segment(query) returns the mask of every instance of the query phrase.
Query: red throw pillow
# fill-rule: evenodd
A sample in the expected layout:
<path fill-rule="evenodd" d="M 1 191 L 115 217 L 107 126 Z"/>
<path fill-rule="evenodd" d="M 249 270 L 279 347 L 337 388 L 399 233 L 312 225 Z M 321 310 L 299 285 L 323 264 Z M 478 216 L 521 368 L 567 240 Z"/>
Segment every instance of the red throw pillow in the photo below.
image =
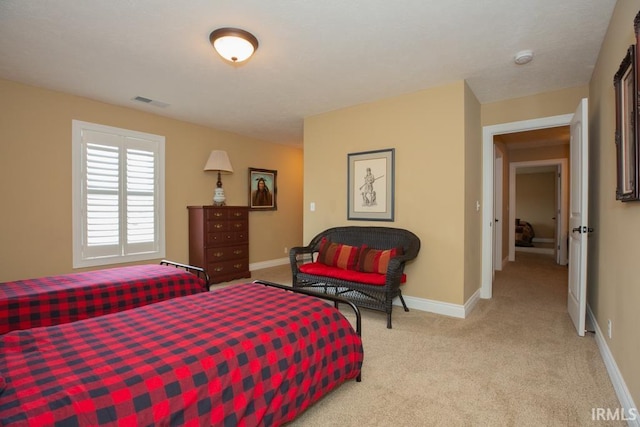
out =
<path fill-rule="evenodd" d="M 360 248 L 360 253 L 358 263 L 358 270 L 364 272 L 386 274 L 390 259 L 396 256 L 403 254 L 403 249 L 400 247 L 387 250 L 377 250 L 364 246 Z"/>
<path fill-rule="evenodd" d="M 327 238 L 323 238 L 320 244 L 317 262 L 330 266 L 346 269 L 355 270 L 358 259 L 359 248 L 358 247 L 330 242 Z"/>

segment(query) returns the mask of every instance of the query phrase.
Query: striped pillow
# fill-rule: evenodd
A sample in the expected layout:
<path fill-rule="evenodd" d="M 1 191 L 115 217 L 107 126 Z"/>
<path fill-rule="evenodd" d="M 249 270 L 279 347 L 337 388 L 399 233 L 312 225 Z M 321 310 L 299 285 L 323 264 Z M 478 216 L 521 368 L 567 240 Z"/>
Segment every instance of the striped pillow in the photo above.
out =
<path fill-rule="evenodd" d="M 403 249 L 400 247 L 387 250 L 378 250 L 362 246 L 360 249 L 360 253 L 357 267 L 359 271 L 373 273 L 386 274 L 390 259 L 396 256 L 403 254 Z"/>
<path fill-rule="evenodd" d="M 355 270 L 358 259 L 359 248 L 358 247 L 330 242 L 327 238 L 323 238 L 320 244 L 317 262 L 330 266 L 346 269 Z"/>

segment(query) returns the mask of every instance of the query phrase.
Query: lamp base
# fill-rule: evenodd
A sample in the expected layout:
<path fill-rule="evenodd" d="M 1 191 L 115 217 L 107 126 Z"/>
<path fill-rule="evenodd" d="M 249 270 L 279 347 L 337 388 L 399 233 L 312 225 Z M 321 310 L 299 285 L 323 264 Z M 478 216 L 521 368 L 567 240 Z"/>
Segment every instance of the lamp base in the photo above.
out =
<path fill-rule="evenodd" d="M 226 199 L 224 193 L 223 187 L 219 187 L 215 189 L 215 190 L 213 198 L 213 205 L 216 206 L 224 206 L 226 205 L 225 201 Z"/>

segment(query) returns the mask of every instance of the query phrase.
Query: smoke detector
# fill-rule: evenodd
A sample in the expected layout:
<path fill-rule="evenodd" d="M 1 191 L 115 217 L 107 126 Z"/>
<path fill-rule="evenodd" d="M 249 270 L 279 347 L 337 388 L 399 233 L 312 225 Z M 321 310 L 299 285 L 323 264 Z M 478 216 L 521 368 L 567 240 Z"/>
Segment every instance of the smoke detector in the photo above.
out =
<path fill-rule="evenodd" d="M 519 65 L 523 65 L 529 63 L 533 58 L 533 52 L 530 50 L 524 50 L 517 53 L 514 58 L 514 62 Z"/>

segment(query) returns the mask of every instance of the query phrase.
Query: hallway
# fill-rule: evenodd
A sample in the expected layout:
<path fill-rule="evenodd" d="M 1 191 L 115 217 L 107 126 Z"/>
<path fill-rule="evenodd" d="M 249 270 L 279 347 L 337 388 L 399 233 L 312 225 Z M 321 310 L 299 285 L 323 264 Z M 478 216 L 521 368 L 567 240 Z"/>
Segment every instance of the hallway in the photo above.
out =
<path fill-rule="evenodd" d="M 501 272 L 497 270 L 493 287 L 493 298 L 505 304 L 510 304 L 530 306 L 553 312 L 565 313 L 569 322 L 569 316 L 567 312 L 567 291 L 568 267 L 557 264 L 554 255 L 516 251 L 516 261 L 507 263 Z"/>

